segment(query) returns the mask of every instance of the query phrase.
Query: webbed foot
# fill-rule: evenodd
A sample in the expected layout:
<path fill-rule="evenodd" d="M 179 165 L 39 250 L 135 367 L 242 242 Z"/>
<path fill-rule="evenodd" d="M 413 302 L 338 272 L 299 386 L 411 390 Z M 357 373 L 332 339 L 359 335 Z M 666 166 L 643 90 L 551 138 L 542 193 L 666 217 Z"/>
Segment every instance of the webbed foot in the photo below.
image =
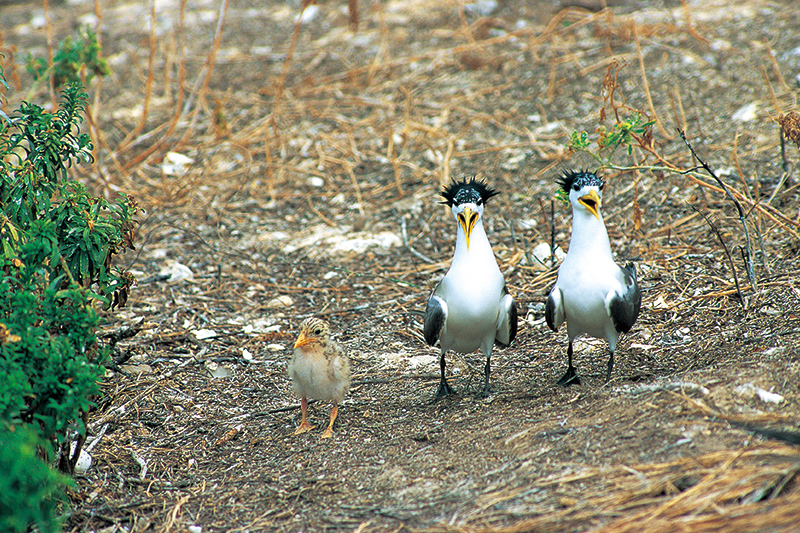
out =
<path fill-rule="evenodd" d="M 443 376 L 433 400 L 435 402 L 454 393 L 455 392 Z"/>
<path fill-rule="evenodd" d="M 570 364 L 567 370 L 563 376 L 556 383 L 564 387 L 568 387 L 572 385 L 580 385 L 580 380 L 576 372 L 574 367 Z"/>

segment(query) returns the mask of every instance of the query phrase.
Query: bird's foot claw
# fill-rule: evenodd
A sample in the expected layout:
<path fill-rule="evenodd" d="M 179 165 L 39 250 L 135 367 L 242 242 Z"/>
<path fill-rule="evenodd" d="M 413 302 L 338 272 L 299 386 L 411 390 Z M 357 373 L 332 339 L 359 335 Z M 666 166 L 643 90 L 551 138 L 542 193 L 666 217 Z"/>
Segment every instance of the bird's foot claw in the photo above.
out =
<path fill-rule="evenodd" d="M 333 437 L 333 433 L 331 429 L 329 428 L 327 428 L 322 434 L 320 437 L 320 439 L 328 439 Z"/>
<path fill-rule="evenodd" d="M 297 435 L 305 433 L 312 430 L 315 426 L 312 426 L 306 422 L 298 426 L 293 435 Z"/>
<path fill-rule="evenodd" d="M 557 381 L 557 384 L 566 387 L 573 385 L 580 385 L 580 380 L 573 366 L 569 366 L 567 370 L 563 376 Z"/>

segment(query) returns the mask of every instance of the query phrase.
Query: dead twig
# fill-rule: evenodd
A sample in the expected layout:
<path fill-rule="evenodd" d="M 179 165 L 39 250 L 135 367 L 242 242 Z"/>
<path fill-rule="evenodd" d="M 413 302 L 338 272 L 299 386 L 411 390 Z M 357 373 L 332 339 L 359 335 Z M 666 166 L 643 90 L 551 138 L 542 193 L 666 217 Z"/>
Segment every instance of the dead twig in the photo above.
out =
<path fill-rule="evenodd" d="M 745 311 L 747 308 L 746 301 L 741 291 L 736 270 L 735 265 L 729 250 L 719 230 L 708 215 L 702 212 L 693 205 L 690 207 L 703 217 L 703 218 L 715 234 L 722 246 L 730 265 L 736 287 L 736 291 L 739 297 L 740 303 Z"/>
<path fill-rule="evenodd" d="M 99 427 L 114 420 L 119 417 L 124 415 L 127 411 L 130 405 L 138 401 L 158 387 L 164 381 L 171 378 L 177 373 L 185 368 L 190 364 L 198 360 L 194 357 L 190 357 L 174 369 L 160 376 L 157 380 L 144 390 L 121 405 L 115 408 L 109 413 L 93 423 L 89 428 L 87 434 L 92 433 Z"/>
<path fill-rule="evenodd" d="M 740 222 L 743 228 L 745 240 L 745 250 L 744 248 L 746 269 L 750 283 L 754 290 L 757 290 L 757 285 L 752 256 L 752 250 L 747 221 L 747 216 L 741 204 L 731 192 L 725 184 L 702 158 L 701 159 L 687 139 L 683 130 L 678 129 L 679 133 L 686 146 L 688 147 L 692 155 L 705 170 L 711 175 L 724 191 L 726 195 L 734 204 L 737 210 Z M 731 265 L 733 269 L 733 263 L 726 246 L 725 251 L 731 261 Z M 712 227 L 722 242 L 722 238 L 712 224 Z M 734 278 L 738 286 L 738 282 L 734 269 Z"/>
<path fill-rule="evenodd" d="M 408 240 L 407 231 L 407 225 L 406 221 L 403 217 L 401 220 L 401 233 L 404 244 L 409 251 L 414 255 L 425 262 L 432 264 L 436 261 L 429 258 L 412 247 Z"/>

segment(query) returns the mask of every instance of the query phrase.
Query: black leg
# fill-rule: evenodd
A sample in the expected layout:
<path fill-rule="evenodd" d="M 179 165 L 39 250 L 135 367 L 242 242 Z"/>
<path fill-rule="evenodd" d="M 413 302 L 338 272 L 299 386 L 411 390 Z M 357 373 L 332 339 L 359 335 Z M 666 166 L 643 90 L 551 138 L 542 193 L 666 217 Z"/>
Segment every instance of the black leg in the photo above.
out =
<path fill-rule="evenodd" d="M 445 369 L 446 365 L 445 360 L 445 354 L 443 351 L 440 357 L 440 362 L 441 378 L 439 386 L 436 393 L 434 397 L 434 402 L 453 393 L 453 389 L 451 387 L 447 382 L 445 375 Z"/>
<path fill-rule="evenodd" d="M 557 384 L 566 387 L 573 385 L 580 385 L 580 380 L 572 364 L 573 348 L 572 341 L 569 341 L 568 352 L 568 368 L 564 375 L 558 380 Z"/>
<path fill-rule="evenodd" d="M 491 353 L 487 357 L 485 367 L 485 379 L 483 392 L 481 394 L 482 397 L 488 397 L 490 394 L 489 375 L 490 377 L 490 359 Z"/>
<path fill-rule="evenodd" d="M 610 377 L 612 372 L 614 360 L 614 352 L 610 350 L 610 356 L 608 360 L 607 366 L 607 370 L 606 383 L 610 382 Z"/>

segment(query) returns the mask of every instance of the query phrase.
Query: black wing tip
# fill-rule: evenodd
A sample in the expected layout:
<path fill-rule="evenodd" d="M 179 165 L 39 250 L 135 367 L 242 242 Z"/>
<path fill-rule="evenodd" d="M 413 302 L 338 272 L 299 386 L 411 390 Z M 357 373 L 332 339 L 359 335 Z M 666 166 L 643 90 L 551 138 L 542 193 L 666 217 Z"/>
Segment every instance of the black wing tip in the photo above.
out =
<path fill-rule="evenodd" d="M 446 320 L 446 317 L 441 308 L 436 306 L 432 302 L 435 296 L 431 296 L 428 301 L 423 321 L 423 335 L 426 342 L 429 346 L 435 346 L 439 339 L 440 334 Z"/>
<path fill-rule="evenodd" d="M 545 306 L 545 316 L 546 322 L 548 326 L 552 331 L 557 332 L 559 327 L 555 324 L 555 305 L 554 301 L 552 297 L 552 289 L 550 294 L 548 296 Z"/>
<path fill-rule="evenodd" d="M 459 192 L 466 189 L 473 189 L 484 203 L 490 198 L 499 194 L 499 191 L 488 186 L 484 179 L 479 180 L 474 176 L 468 179 L 464 178 L 460 180 L 453 179 L 449 185 L 448 185 L 438 194 L 444 198 L 442 203 L 451 206 L 451 207 L 457 203 L 457 197 Z"/>
<path fill-rule="evenodd" d="M 512 305 L 510 311 L 509 324 L 510 328 L 509 337 L 509 341 L 506 346 L 510 345 L 516 337 L 518 330 L 518 315 L 516 303 L 515 301 L 512 301 Z"/>
<path fill-rule="evenodd" d="M 581 169 L 577 170 L 563 170 L 561 174 L 555 180 L 558 185 L 568 194 L 575 184 L 579 184 L 579 188 L 588 185 L 596 185 L 602 190 L 605 183 L 601 176 L 600 177 L 596 171 L 591 171 L 587 169 Z"/>
<path fill-rule="evenodd" d="M 633 262 L 629 262 L 624 266 L 625 270 L 631 275 L 635 283 L 636 281 L 637 283 L 637 271 L 634 263 Z"/>
<path fill-rule="evenodd" d="M 636 322 L 641 310 L 641 290 L 637 280 L 636 270 L 634 263 L 628 262 L 622 270 L 626 277 L 626 285 L 630 289 L 623 298 L 613 298 L 610 304 L 612 320 L 617 331 L 623 333 L 628 333 Z"/>
<path fill-rule="evenodd" d="M 516 337 L 518 329 L 518 314 L 516 302 L 512 296 L 511 301 L 511 305 L 509 309 L 509 318 L 508 322 L 509 326 L 508 337 L 508 342 L 503 342 L 495 338 L 495 344 L 502 348 L 506 348 L 513 342 Z M 507 295 L 511 295 L 504 283 L 502 291 L 503 298 Z"/>

